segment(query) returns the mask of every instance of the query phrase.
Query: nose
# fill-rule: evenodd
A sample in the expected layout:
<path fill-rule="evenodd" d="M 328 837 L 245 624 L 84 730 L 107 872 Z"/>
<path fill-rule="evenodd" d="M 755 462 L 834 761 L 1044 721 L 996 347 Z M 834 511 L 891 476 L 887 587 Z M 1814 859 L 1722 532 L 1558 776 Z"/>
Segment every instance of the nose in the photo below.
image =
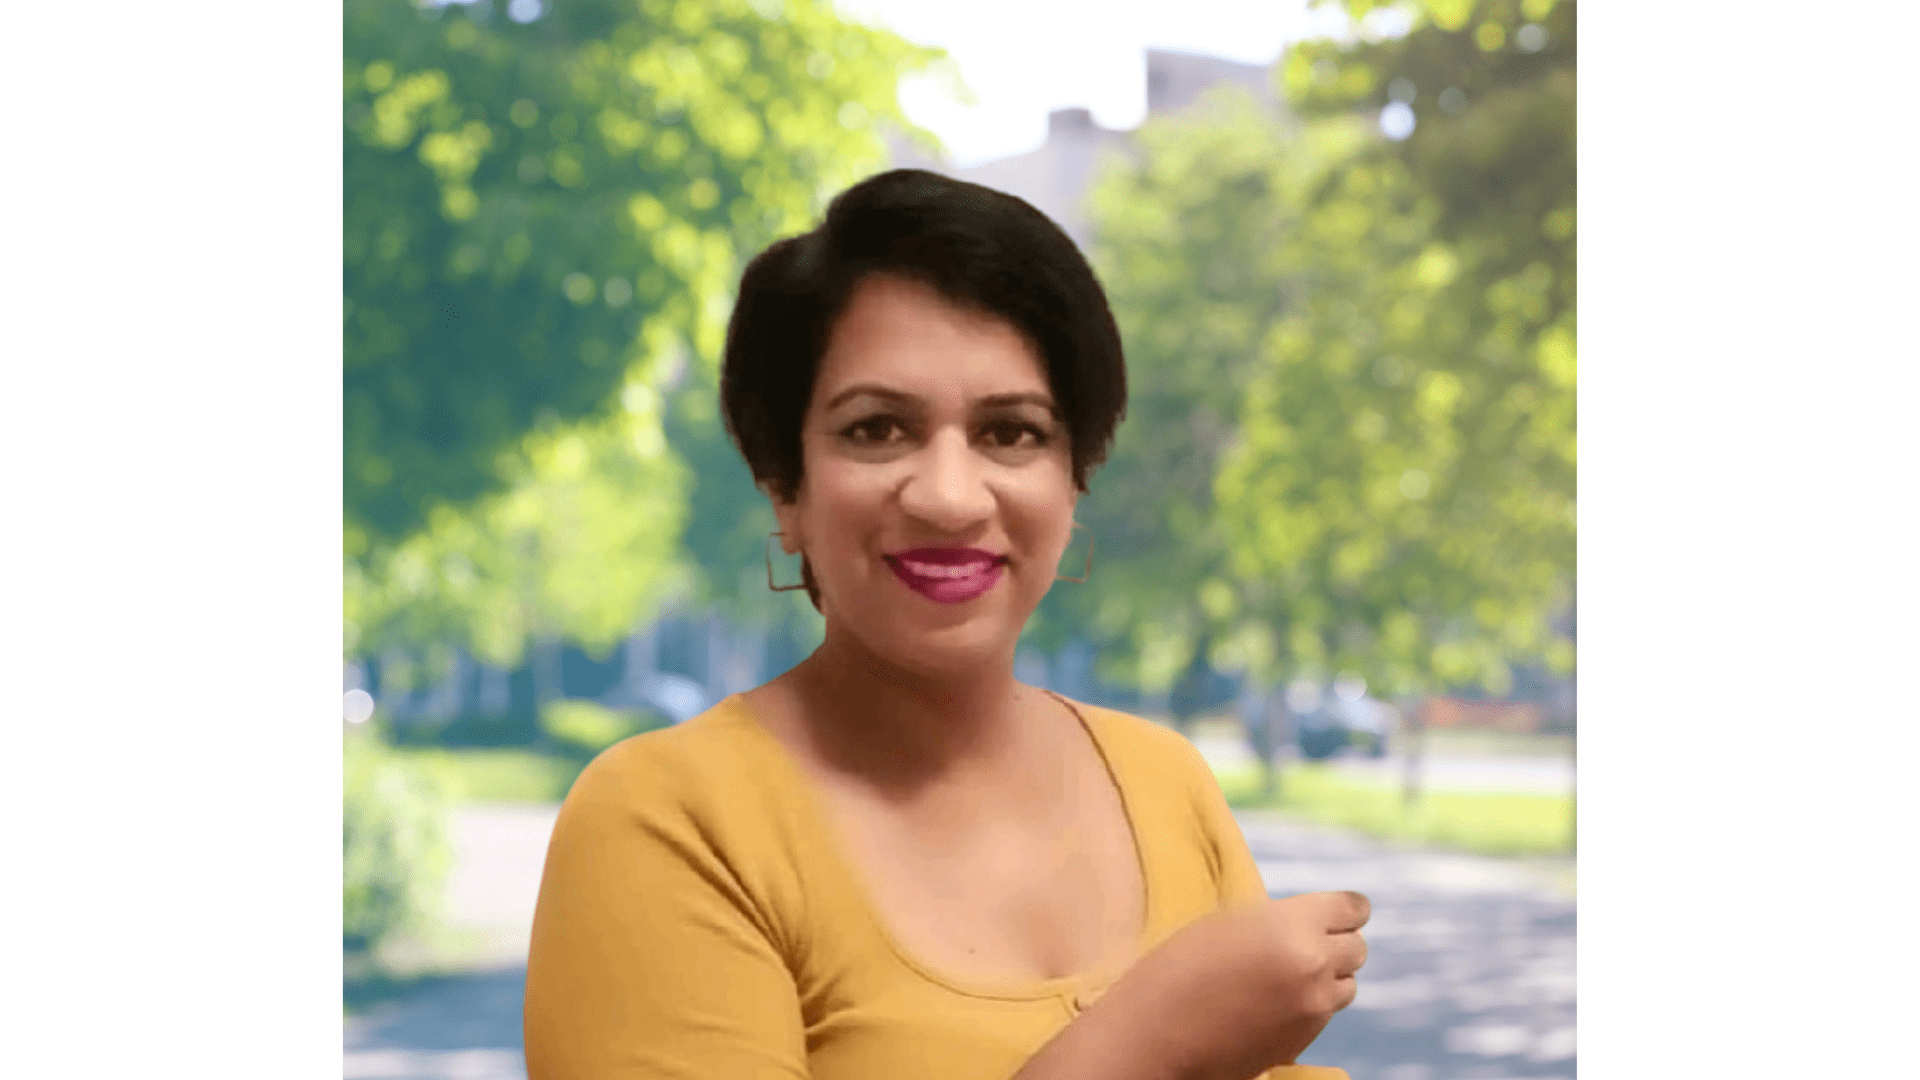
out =
<path fill-rule="evenodd" d="M 932 530 L 949 535 L 961 534 L 989 519 L 994 511 L 996 502 L 983 474 L 980 461 L 961 431 L 940 432 L 915 456 L 907 477 L 899 493 L 902 509 L 910 516 L 924 523 Z"/>

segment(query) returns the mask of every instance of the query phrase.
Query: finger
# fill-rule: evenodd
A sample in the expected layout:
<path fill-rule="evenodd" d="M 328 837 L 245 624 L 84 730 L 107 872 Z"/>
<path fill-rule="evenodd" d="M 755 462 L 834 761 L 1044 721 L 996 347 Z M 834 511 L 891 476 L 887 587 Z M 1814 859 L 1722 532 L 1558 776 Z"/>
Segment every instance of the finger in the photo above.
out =
<path fill-rule="evenodd" d="M 1371 906 L 1367 897 L 1353 890 L 1318 894 L 1327 899 L 1327 922 L 1330 933 L 1342 933 L 1356 931 L 1367 924 L 1370 918 Z"/>
<path fill-rule="evenodd" d="M 1343 1010 L 1351 1005 L 1357 995 L 1357 980 L 1352 975 L 1336 980 L 1333 1000 L 1333 1007 L 1336 1012 Z"/>
<path fill-rule="evenodd" d="M 1336 977 L 1350 978 L 1365 964 L 1368 954 L 1367 945 L 1363 935 L 1357 932 L 1331 935 L 1329 939 L 1331 969 Z"/>

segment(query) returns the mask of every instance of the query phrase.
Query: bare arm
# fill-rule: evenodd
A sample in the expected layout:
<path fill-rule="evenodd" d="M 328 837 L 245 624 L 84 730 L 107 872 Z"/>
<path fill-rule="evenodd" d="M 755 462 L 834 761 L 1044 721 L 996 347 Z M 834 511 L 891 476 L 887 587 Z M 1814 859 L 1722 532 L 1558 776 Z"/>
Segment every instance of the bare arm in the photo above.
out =
<path fill-rule="evenodd" d="M 1346 1080 L 1342 1069 L 1294 1064 L 1296 1057 L 1353 997 L 1354 972 L 1364 960 L 1365 946 L 1357 931 L 1365 916 L 1365 899 L 1350 893 L 1321 893 L 1222 912 L 1191 925 L 1150 954 L 1027 1063 L 1014 1080 L 1245 1080 L 1265 1070 L 1268 1080 Z"/>

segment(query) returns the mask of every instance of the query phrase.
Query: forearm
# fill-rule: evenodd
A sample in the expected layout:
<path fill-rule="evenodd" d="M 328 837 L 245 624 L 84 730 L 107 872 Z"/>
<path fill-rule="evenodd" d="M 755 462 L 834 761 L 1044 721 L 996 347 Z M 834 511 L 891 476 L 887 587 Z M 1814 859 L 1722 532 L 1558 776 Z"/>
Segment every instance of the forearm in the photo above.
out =
<path fill-rule="evenodd" d="M 1318 1034 L 1326 1019 L 1284 1021 L 1285 1006 L 1272 995 L 1253 990 L 1218 1000 L 1219 964 L 1204 952 L 1163 947 L 1148 955 L 1085 1011 L 1065 1027 L 1015 1074 L 1014 1080 L 1250 1080 L 1348 1080 L 1340 1069 L 1295 1064 L 1296 1057 Z"/>
<path fill-rule="evenodd" d="M 1207 1054 L 1208 1047 L 1196 1045 L 1195 1032 L 1168 1020 L 1180 1014 L 1175 1002 L 1166 1000 L 1175 989 L 1155 971 L 1136 968 L 1057 1034 L 1016 1075 L 1014 1080 L 1246 1080 L 1260 1071 L 1260 1062 L 1247 1063 L 1245 1068 L 1217 1062 L 1218 1054 Z"/>
<path fill-rule="evenodd" d="M 1190 1072 L 1177 1061 L 1169 1046 L 1155 1044 L 1167 1041 L 1147 1037 L 1148 1022 L 1125 996 L 1116 1001 L 1101 1000 L 1098 1006 L 1076 1017 L 1025 1064 L 1012 1080 L 1187 1080 Z"/>
<path fill-rule="evenodd" d="M 1207 1069 L 1200 1064 L 1199 1055 L 1183 1049 L 1175 1033 L 1168 1031 L 1153 1013 L 1144 1011 L 1138 999 L 1110 994 L 1096 1008 L 1080 1015 L 1025 1064 L 1012 1080 L 1249 1080 L 1348 1080 L 1347 1074 L 1339 1068 L 1298 1064 L 1270 1066 L 1265 1072 L 1258 1065 L 1243 1069 Z"/>

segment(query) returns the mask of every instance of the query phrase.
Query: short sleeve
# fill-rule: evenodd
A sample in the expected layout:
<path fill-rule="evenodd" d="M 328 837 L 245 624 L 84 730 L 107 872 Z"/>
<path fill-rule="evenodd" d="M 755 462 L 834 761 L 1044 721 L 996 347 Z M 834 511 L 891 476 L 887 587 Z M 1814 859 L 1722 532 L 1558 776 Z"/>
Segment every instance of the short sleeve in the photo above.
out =
<path fill-rule="evenodd" d="M 795 985 L 770 924 L 696 814 L 674 799 L 669 775 L 634 741 L 607 752 L 583 773 L 561 809 L 550 844 L 532 930 L 525 998 L 525 1053 L 529 1080 L 706 1080 L 717 1076 L 750 1080 L 803 1080 L 807 1075 L 805 1040 Z"/>
<path fill-rule="evenodd" d="M 1246 840 L 1209 765 L 1196 747 L 1182 735 L 1169 732 L 1183 747 L 1190 801 L 1197 812 L 1200 829 L 1209 848 L 1209 861 L 1217 870 L 1222 906 L 1243 904 L 1267 898 L 1268 894 Z"/>

